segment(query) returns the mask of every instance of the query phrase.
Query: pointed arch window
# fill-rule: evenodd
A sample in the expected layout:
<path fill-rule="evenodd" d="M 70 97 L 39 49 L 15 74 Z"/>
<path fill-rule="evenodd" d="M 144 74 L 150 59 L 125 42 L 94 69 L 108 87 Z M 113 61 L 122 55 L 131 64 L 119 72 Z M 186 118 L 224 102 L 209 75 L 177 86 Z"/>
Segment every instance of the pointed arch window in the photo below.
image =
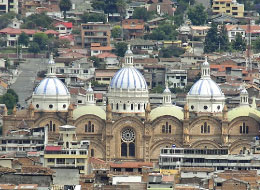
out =
<path fill-rule="evenodd" d="M 56 130 L 56 125 L 53 121 L 49 121 L 49 122 L 46 126 L 48 127 L 48 131 L 51 132 L 55 132 Z"/>

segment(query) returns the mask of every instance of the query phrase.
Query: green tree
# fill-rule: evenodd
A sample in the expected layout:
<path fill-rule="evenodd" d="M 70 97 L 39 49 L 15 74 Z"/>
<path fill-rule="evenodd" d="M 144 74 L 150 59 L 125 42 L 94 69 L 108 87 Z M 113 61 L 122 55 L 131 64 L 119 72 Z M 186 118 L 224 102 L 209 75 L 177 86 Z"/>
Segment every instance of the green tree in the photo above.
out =
<path fill-rule="evenodd" d="M 81 20 L 83 23 L 92 22 L 101 22 L 106 23 L 106 16 L 104 14 L 96 13 L 87 13 L 85 12 L 84 14 L 80 16 Z"/>
<path fill-rule="evenodd" d="M 169 46 L 171 47 L 163 48 L 159 51 L 159 57 L 169 58 L 174 56 L 177 57 L 178 57 L 184 53 L 185 53 L 185 50 L 182 48 L 174 46 Z"/>
<path fill-rule="evenodd" d="M 16 100 L 14 96 L 13 95 L 9 93 L 5 93 L 4 95 L 0 97 L 0 102 L 1 104 L 5 104 L 8 110 L 12 110 L 16 104 Z"/>
<path fill-rule="evenodd" d="M 115 51 L 116 55 L 120 57 L 124 57 L 125 53 L 127 49 L 127 43 L 123 42 L 119 42 L 115 44 Z"/>
<path fill-rule="evenodd" d="M 111 36 L 114 38 L 120 38 L 122 35 L 122 30 L 120 26 L 119 25 L 115 25 L 117 26 L 114 26 L 111 32 Z"/>
<path fill-rule="evenodd" d="M 72 4 L 70 0 L 61 0 L 59 4 L 59 7 L 62 12 L 63 12 L 64 18 L 65 20 L 66 18 L 66 12 L 70 10 L 72 6 Z"/>
<path fill-rule="evenodd" d="M 42 28 L 51 29 L 53 28 L 53 24 L 52 26 L 53 20 L 51 18 L 44 13 L 40 13 L 42 14 L 33 14 L 27 17 L 26 16 L 23 20 L 24 22 L 21 27 L 21 28 L 30 29 Z"/>
<path fill-rule="evenodd" d="M 235 40 L 232 41 L 231 46 L 232 44 L 232 49 L 236 50 L 237 51 L 244 51 L 246 48 L 246 43 L 244 39 L 243 39 L 241 34 L 240 33 L 236 33 Z"/>
<path fill-rule="evenodd" d="M 217 50 L 219 46 L 219 41 L 217 25 L 214 23 L 212 23 L 211 26 L 211 28 L 209 29 L 207 34 L 205 38 L 204 47 L 204 51 L 205 53 L 209 53 L 217 51 Z"/>
<path fill-rule="evenodd" d="M 136 19 L 141 19 L 145 21 L 146 21 L 152 18 L 153 12 L 148 12 L 146 8 L 142 7 L 138 8 L 135 8 L 133 14 L 133 18 Z"/>
<path fill-rule="evenodd" d="M 100 68 L 101 65 L 100 62 L 99 58 L 95 56 L 91 56 L 90 58 L 89 56 L 89 61 L 90 59 L 93 63 L 93 66 L 96 68 Z"/>
<path fill-rule="evenodd" d="M 8 89 L 7 92 L 7 93 L 12 94 L 15 98 L 15 99 L 16 104 L 19 100 L 19 98 L 16 92 L 12 89 Z"/>
<path fill-rule="evenodd" d="M 40 49 L 41 50 L 45 50 L 47 45 L 48 45 L 48 36 L 44 33 L 35 33 L 33 36 L 33 42 L 37 43 Z"/>
<path fill-rule="evenodd" d="M 222 24 L 220 30 L 219 35 L 218 39 L 219 37 L 219 46 L 221 50 L 222 51 L 226 51 L 230 50 L 230 45 L 228 37 L 228 33 L 226 28 L 224 24 Z"/>
<path fill-rule="evenodd" d="M 252 44 L 253 50 L 258 53 L 259 51 L 260 53 L 260 38 L 258 38 L 255 40 L 254 41 Z"/>
<path fill-rule="evenodd" d="M 92 7 L 97 10 L 103 10 L 105 14 L 112 13 L 116 13 L 117 11 L 117 6 L 116 4 L 118 0 L 93 0 L 92 3 Z"/>
<path fill-rule="evenodd" d="M 176 26 L 171 25 L 173 24 L 166 23 L 162 23 L 164 24 L 159 25 L 159 27 L 153 30 L 153 31 L 148 37 L 149 39 L 154 40 L 175 40 L 177 38 L 178 32 L 176 30 Z"/>
<path fill-rule="evenodd" d="M 161 93 L 159 94 L 163 93 L 163 92 L 165 88 L 165 87 L 161 85 L 158 85 L 156 86 L 149 91 L 152 93 Z"/>
<path fill-rule="evenodd" d="M 204 25 L 206 23 L 207 17 L 207 12 L 205 11 L 205 7 L 201 4 L 199 4 L 191 8 L 189 8 L 187 15 L 188 13 L 188 17 L 191 21 L 193 25 Z"/>
<path fill-rule="evenodd" d="M 126 10 L 126 6 L 127 6 L 126 0 L 117 0 L 116 5 L 118 13 L 119 12 L 121 19 L 122 19 Z"/>
<path fill-rule="evenodd" d="M 12 19 L 15 18 L 16 14 L 13 12 L 9 12 L 7 13 L 6 13 L 0 16 L 0 22 L 1 20 L 0 25 L 0 29 L 6 28 L 8 25 L 9 24 L 10 24 Z"/>
<path fill-rule="evenodd" d="M 30 43 L 29 46 L 28 51 L 34 54 L 35 55 L 41 51 L 39 46 L 38 43 L 34 42 Z"/>
<path fill-rule="evenodd" d="M 18 39 L 18 43 L 27 47 L 29 43 L 29 36 L 23 32 L 22 32 Z"/>

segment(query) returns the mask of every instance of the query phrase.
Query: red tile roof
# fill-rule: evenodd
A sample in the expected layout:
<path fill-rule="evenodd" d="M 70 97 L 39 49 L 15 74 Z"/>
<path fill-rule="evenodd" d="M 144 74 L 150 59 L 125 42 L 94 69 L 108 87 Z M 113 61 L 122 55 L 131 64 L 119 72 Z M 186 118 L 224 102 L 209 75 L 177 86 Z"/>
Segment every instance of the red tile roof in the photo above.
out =
<path fill-rule="evenodd" d="M 104 50 L 111 51 L 112 49 L 112 47 L 108 46 L 102 46 L 98 47 L 91 47 L 91 50 Z"/>
<path fill-rule="evenodd" d="M 102 53 L 96 56 L 101 59 L 108 58 L 108 57 L 111 58 L 116 58 L 118 57 L 114 54 L 107 52 L 103 52 L 105 53 Z"/>
<path fill-rule="evenodd" d="M 58 37 L 61 39 L 65 39 L 69 41 L 74 41 L 74 37 L 71 33 L 71 35 L 66 35 Z"/>
<path fill-rule="evenodd" d="M 32 35 L 41 31 L 37 30 L 25 29 L 9 28 L 5 28 L 1 30 L 0 29 L 0 33 L 5 34 L 21 34 L 23 32 L 29 35 Z"/>
<path fill-rule="evenodd" d="M 62 25 L 63 25 L 68 28 L 72 28 L 73 24 L 72 26 L 72 22 L 61 22 L 57 23 L 53 26 Z"/>
<path fill-rule="evenodd" d="M 46 146 L 45 149 L 47 151 L 61 151 L 62 147 L 60 146 Z"/>
<path fill-rule="evenodd" d="M 47 34 L 51 34 L 58 35 L 60 33 L 54 30 L 47 30 L 43 33 Z"/>
<path fill-rule="evenodd" d="M 123 162 L 121 163 L 110 163 L 110 167 L 113 168 L 136 168 L 149 167 L 153 167 L 153 163 L 149 162 Z"/>

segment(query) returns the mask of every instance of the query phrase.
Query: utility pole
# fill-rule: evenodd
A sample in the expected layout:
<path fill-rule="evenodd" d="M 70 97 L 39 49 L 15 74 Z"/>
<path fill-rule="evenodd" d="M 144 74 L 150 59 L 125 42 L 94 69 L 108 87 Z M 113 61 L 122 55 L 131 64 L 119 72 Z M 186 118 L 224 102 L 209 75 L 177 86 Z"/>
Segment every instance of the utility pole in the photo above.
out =
<path fill-rule="evenodd" d="M 248 18 L 247 31 L 248 32 L 247 39 L 247 59 L 248 65 L 247 69 L 248 71 L 252 71 L 252 63 L 250 55 L 251 57 L 251 20 L 252 19 Z"/>

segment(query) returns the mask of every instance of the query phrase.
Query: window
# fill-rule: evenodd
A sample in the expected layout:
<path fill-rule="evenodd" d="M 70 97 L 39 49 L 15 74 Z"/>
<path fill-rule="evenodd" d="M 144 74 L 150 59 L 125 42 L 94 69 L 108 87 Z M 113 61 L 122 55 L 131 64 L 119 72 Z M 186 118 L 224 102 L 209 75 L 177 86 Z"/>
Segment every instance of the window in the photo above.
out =
<path fill-rule="evenodd" d="M 134 108 L 134 105 L 132 103 L 131 105 L 131 110 L 135 109 Z"/>
<path fill-rule="evenodd" d="M 123 104 L 123 109 L 126 110 L 126 104 Z"/>
<path fill-rule="evenodd" d="M 138 104 L 138 110 L 140 110 L 140 104 Z"/>
<path fill-rule="evenodd" d="M 191 107 L 192 111 L 194 108 L 193 104 Z"/>
<path fill-rule="evenodd" d="M 203 126 L 202 124 L 201 127 L 201 133 L 207 134 L 205 133 L 210 133 L 210 126 L 206 123 L 208 122 L 204 122 Z"/>
<path fill-rule="evenodd" d="M 51 162 L 55 162 L 55 159 L 53 158 L 48 158 L 48 160 L 46 161 Z"/>
<path fill-rule="evenodd" d="M 51 105 L 50 103 L 49 108 L 52 109 L 53 107 L 52 103 Z"/>
<path fill-rule="evenodd" d="M 240 127 L 240 134 L 248 134 L 249 132 L 249 127 L 247 126 L 246 125 L 244 121 L 243 123 Z"/>
<path fill-rule="evenodd" d="M 94 149 L 91 149 L 91 157 L 94 157 Z"/>
<path fill-rule="evenodd" d="M 166 124 L 162 126 L 162 133 L 171 133 L 172 127 L 171 129 L 171 125 L 167 124 L 169 123 L 167 121 Z"/>
<path fill-rule="evenodd" d="M 121 134 L 121 155 L 122 157 L 126 157 L 130 156 L 131 157 L 135 157 L 135 133 L 131 128 L 127 128 L 123 130 Z"/>
<path fill-rule="evenodd" d="M 94 133 L 94 124 L 90 121 L 89 120 L 87 124 L 85 124 L 85 132 Z"/>
<path fill-rule="evenodd" d="M 204 110 L 207 110 L 208 108 L 208 106 L 204 106 Z"/>
<path fill-rule="evenodd" d="M 63 106 L 64 110 L 66 108 L 66 104 L 64 104 Z"/>
<path fill-rule="evenodd" d="M 16 37 L 16 35 L 15 34 L 11 34 L 10 37 Z"/>
<path fill-rule="evenodd" d="M 38 109 L 39 108 L 39 104 L 36 104 L 36 108 Z"/>
<path fill-rule="evenodd" d="M 120 109 L 119 108 L 118 102 L 116 105 L 116 110 Z"/>
<path fill-rule="evenodd" d="M 56 130 L 56 125 L 53 121 L 49 121 L 49 122 L 46 126 L 48 127 L 48 131 L 53 132 L 57 131 Z"/>

